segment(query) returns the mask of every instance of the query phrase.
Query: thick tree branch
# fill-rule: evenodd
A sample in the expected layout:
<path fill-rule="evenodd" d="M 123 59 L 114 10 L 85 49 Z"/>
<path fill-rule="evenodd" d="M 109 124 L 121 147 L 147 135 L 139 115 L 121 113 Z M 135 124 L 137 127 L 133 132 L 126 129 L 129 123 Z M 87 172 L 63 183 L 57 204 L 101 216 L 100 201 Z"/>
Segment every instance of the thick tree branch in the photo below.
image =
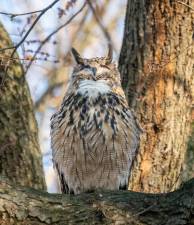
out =
<path fill-rule="evenodd" d="M 126 191 L 114 191 L 107 192 L 101 191 L 74 196 L 68 195 L 50 194 L 36 190 L 12 186 L 1 179 L 0 182 L 0 224 L 29 224 L 50 224 L 54 225 L 71 224 L 124 224 L 145 225 L 143 224 L 156 225 L 163 225 L 161 224 L 170 225 L 194 224 L 194 179 L 191 180 L 183 185 L 182 189 L 166 194 L 148 194 Z"/>
<path fill-rule="evenodd" d="M 16 184 L 32 187 L 40 189 L 46 189 L 42 165 L 42 158 L 40 149 L 38 143 L 38 132 L 33 110 L 33 106 L 28 86 L 25 79 L 23 69 L 19 62 L 17 53 L 14 57 L 16 61 L 11 61 L 7 60 L 10 52 L 5 52 L 0 54 L 0 132 L 1 130 L 0 139 L 0 176 L 5 176 L 12 182 Z M 1 23 L 0 24 L 0 49 L 4 46 L 11 46 L 12 44 L 8 35 Z M 10 67 L 7 71 L 6 68 Z"/>

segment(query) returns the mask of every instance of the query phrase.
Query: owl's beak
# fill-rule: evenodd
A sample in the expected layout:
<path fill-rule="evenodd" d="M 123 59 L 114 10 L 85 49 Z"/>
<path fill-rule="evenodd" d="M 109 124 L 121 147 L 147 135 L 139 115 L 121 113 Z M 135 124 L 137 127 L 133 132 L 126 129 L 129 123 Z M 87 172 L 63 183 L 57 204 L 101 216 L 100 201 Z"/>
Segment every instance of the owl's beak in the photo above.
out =
<path fill-rule="evenodd" d="M 96 73 L 97 69 L 94 67 L 92 67 L 91 69 L 92 71 L 92 75 L 91 73 L 93 80 L 97 81 L 96 80 Z"/>

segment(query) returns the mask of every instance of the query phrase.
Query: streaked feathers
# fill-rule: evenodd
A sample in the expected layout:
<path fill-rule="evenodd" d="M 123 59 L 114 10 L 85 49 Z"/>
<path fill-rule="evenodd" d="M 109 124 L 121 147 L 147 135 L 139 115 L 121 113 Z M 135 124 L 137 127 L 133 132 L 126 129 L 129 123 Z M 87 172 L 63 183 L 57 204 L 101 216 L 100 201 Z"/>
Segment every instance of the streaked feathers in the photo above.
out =
<path fill-rule="evenodd" d="M 128 184 L 128 180 L 133 160 L 137 153 L 137 149 L 139 144 L 140 129 L 134 116 L 127 104 L 120 82 L 120 76 L 118 71 L 113 63 L 110 64 L 103 74 L 99 74 L 98 69 L 102 71 L 103 63 L 103 58 L 90 60 L 82 59 L 87 65 L 87 68 L 96 68 L 94 81 L 94 70 L 91 69 L 92 76 L 90 76 L 90 72 L 84 73 L 83 65 L 77 65 L 74 70 L 68 89 L 58 112 L 54 114 L 51 120 L 51 142 L 53 153 L 53 161 L 59 176 L 62 191 L 66 193 L 72 193 L 77 194 L 83 192 L 94 190 L 100 188 L 112 190 L 126 188 Z"/>

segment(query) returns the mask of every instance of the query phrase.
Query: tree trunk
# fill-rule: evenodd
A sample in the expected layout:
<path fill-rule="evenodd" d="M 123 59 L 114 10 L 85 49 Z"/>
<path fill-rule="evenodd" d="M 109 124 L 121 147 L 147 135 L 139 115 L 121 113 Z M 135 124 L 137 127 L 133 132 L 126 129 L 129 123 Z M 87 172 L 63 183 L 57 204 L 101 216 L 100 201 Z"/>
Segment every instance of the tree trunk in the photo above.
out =
<path fill-rule="evenodd" d="M 187 183 L 179 190 L 168 194 L 146 194 L 127 191 L 105 192 L 99 191 L 95 193 L 88 193 L 74 196 L 66 195 L 49 194 L 40 191 L 12 186 L 1 180 L 0 185 L 0 224 L 3 225 L 61 225 L 70 224 L 75 225 L 79 224 L 90 225 L 96 224 L 125 225 L 186 225 L 194 225 L 194 180 Z"/>
<path fill-rule="evenodd" d="M 0 52 L 0 129 L 1 133 L 0 138 L 0 175 L 5 176 L 12 182 L 21 185 L 32 187 L 39 189 L 45 189 L 45 182 L 43 173 L 41 153 L 38 142 L 37 130 L 37 126 L 34 115 L 32 102 L 28 86 L 25 80 L 24 72 L 20 63 L 9 59 L 11 50 L 3 52 Z M 0 23 L 0 48 L 4 48 L 12 45 L 8 35 Z M 14 58 L 19 56 L 15 54 Z M 8 65 L 8 70 L 6 69 Z"/>
<path fill-rule="evenodd" d="M 194 177 L 194 124 L 193 122 L 192 129 L 192 133 L 190 137 L 190 139 L 188 145 L 187 153 L 186 155 L 184 164 L 183 169 L 183 180 L 184 182 Z"/>
<path fill-rule="evenodd" d="M 124 37 L 122 49 L 119 62 L 122 79 L 122 83 L 129 101 L 130 106 L 134 107 L 141 124 L 144 129 L 144 134 L 141 141 L 139 153 L 132 169 L 129 184 L 129 189 L 144 192 L 167 192 L 173 190 L 178 187 L 181 179 L 181 173 L 190 132 L 191 122 L 191 111 L 194 86 L 194 74 L 193 67 L 194 63 L 193 27 L 194 15 L 192 9 L 185 4 L 184 1 L 179 2 L 174 0 L 170 1 L 164 0 L 160 1 L 146 0 L 128 0 Z M 185 2 L 194 9 L 194 0 L 189 0 Z"/>

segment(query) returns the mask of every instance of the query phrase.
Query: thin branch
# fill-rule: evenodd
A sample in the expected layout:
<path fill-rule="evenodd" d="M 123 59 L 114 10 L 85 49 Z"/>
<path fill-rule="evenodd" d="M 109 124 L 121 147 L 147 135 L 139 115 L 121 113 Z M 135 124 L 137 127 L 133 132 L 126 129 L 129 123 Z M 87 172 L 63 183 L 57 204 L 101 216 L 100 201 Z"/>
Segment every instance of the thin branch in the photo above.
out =
<path fill-rule="evenodd" d="M 11 56 L 13 56 L 15 52 L 16 52 L 18 48 L 25 40 L 29 34 L 32 30 L 33 28 L 43 15 L 58 2 L 60 1 L 58 0 L 56 0 L 53 2 L 42 11 L 37 17 L 29 29 L 21 40 L 15 47 L 13 51 Z"/>
<path fill-rule="evenodd" d="M 109 49 L 112 49 L 113 47 L 113 45 L 110 34 L 109 33 L 102 23 L 97 14 L 90 0 L 87 0 L 87 2 L 92 11 L 93 14 L 96 21 L 104 34 L 104 35 L 106 38 L 108 42 Z"/>
<path fill-rule="evenodd" d="M 57 28 L 52 32 L 43 40 L 33 56 L 32 59 L 36 58 L 36 56 L 45 44 L 49 41 L 51 37 L 61 30 L 63 28 L 66 26 L 85 8 L 86 4 L 87 6 L 86 1 L 81 8 L 73 15 L 66 21 L 68 22 L 66 22 Z M 31 65 L 33 60 L 29 63 L 29 64 L 26 69 L 26 73 L 27 72 Z"/>
<path fill-rule="evenodd" d="M 0 14 L 11 17 L 12 18 L 16 18 L 14 17 L 29 15 L 38 13 L 44 11 L 45 7 L 44 9 L 33 11 L 25 13 L 11 13 L 1 12 L 0 10 Z"/>
<path fill-rule="evenodd" d="M 57 63 L 60 61 L 56 60 L 50 60 L 46 58 L 37 57 L 32 59 L 31 55 L 28 59 L 28 57 L 25 58 L 13 57 L 12 58 L 8 56 L 2 55 L 0 55 L 0 60 L 3 59 L 7 59 L 9 61 L 16 61 L 14 62 L 19 61 L 44 61 Z"/>
<path fill-rule="evenodd" d="M 4 51 L 10 49 L 14 49 L 11 55 L 11 57 L 12 57 L 22 43 L 25 41 L 29 34 L 40 19 L 44 14 L 58 2 L 61 0 L 56 0 L 54 1 L 49 5 L 41 11 L 41 12 L 37 17 L 26 33 L 22 39 L 14 46 L 12 46 L 5 48 L 0 49 L 0 51 Z"/>
<path fill-rule="evenodd" d="M 22 39 L 14 46 L 9 47 L 0 49 L 0 52 L 11 49 L 13 49 L 13 51 L 10 56 L 10 58 L 13 58 L 15 53 L 20 46 L 21 45 L 22 45 L 34 27 L 43 15 L 50 9 L 58 2 L 61 0 L 56 0 L 54 1 L 40 12 L 40 13 L 30 27 Z M 2 79 L 0 86 L 0 88 L 3 86 L 5 78 L 5 75 Z M 8 66 L 6 67 L 5 68 L 5 74 L 6 74 L 8 70 Z"/>
<path fill-rule="evenodd" d="M 48 88 L 36 102 L 34 107 L 35 107 L 36 110 L 38 110 L 41 104 L 45 99 L 47 97 L 50 95 L 51 95 L 51 94 L 55 88 L 60 87 L 65 83 L 63 82 L 58 82 L 60 83 L 56 83 L 49 86 Z"/>
<path fill-rule="evenodd" d="M 83 26 L 86 21 L 89 10 L 90 9 L 87 9 L 82 19 L 79 24 L 79 26 L 77 30 L 74 34 L 71 39 L 71 42 L 72 44 L 75 40 L 78 33 L 82 30 Z"/>
<path fill-rule="evenodd" d="M 189 8 L 194 12 L 194 8 L 191 6 L 181 1 L 177 1 L 177 3 L 179 3 L 183 5 L 188 7 Z"/>
<path fill-rule="evenodd" d="M 57 87 L 63 86 L 64 82 L 56 82 L 57 77 L 55 80 L 55 82 L 53 85 L 52 81 L 48 82 L 52 84 L 50 84 L 47 89 L 37 101 L 36 103 L 35 101 L 35 106 L 34 106 L 37 111 L 40 107 L 41 106 L 42 108 L 42 104 L 45 104 L 46 100 L 46 99 L 50 94 L 51 96 L 52 91 Z M 82 20 L 80 22 L 77 30 L 73 35 L 71 43 L 73 43 L 77 35 L 80 31 L 86 20 L 89 10 L 88 8 L 83 16 Z M 48 72 L 53 74 L 53 71 Z M 67 55 L 63 56 L 63 58 L 67 57 L 65 56 Z M 55 73 L 56 75 L 56 70 Z"/>

